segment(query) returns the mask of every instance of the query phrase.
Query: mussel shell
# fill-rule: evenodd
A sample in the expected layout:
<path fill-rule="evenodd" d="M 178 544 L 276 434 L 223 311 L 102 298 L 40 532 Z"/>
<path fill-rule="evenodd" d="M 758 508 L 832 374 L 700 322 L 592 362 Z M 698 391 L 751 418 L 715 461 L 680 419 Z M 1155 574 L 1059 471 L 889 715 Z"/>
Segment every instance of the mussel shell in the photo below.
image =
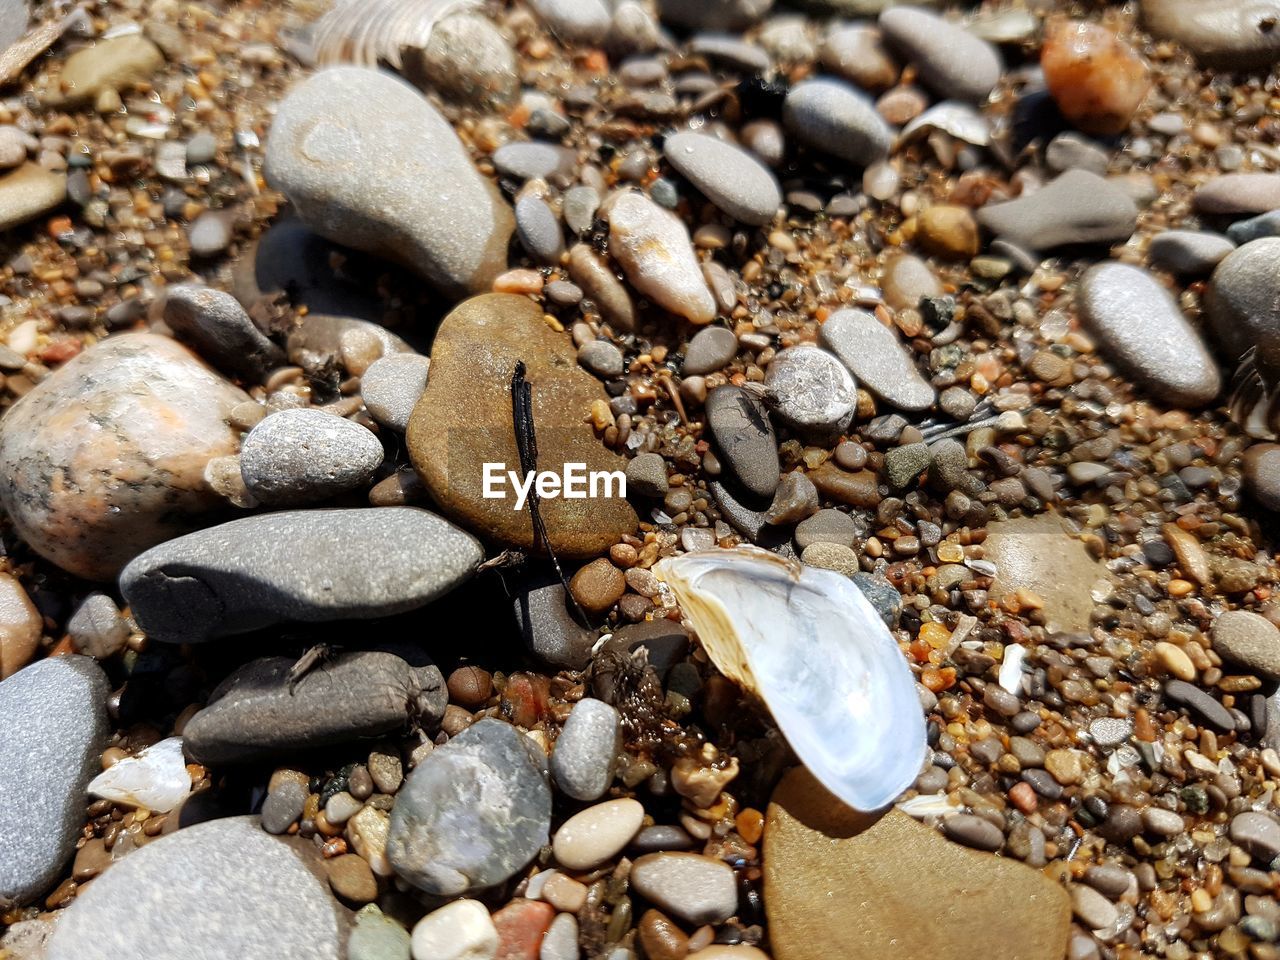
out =
<path fill-rule="evenodd" d="M 401 51 L 409 47 L 425 47 L 437 22 L 455 13 L 480 7 L 480 0 L 340 0 L 310 30 L 311 55 L 318 66 L 345 62 L 369 67 L 385 63 L 398 70 L 402 66 Z"/>
<path fill-rule="evenodd" d="M 926 730 L 919 696 L 904 657 L 878 614 L 850 579 L 834 572 L 809 567 L 754 547 L 702 551 L 664 559 L 654 566 L 654 573 L 669 587 L 718 670 L 762 699 L 799 758 L 826 787 L 856 810 L 877 810 L 895 800 L 919 775 L 926 752 Z"/>

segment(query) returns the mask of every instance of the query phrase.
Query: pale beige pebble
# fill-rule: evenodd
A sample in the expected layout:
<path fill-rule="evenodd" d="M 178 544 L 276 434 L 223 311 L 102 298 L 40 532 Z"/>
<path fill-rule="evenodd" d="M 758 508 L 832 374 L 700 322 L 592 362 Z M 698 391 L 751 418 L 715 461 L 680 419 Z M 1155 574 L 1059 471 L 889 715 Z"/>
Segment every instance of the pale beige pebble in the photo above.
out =
<path fill-rule="evenodd" d="M 739 944 L 735 945 L 713 945 L 688 955 L 691 958 L 697 958 L 697 960 L 770 960 L 769 955 L 758 948 L 747 944 Z"/>
<path fill-rule="evenodd" d="M 1080 751 L 1072 749 L 1054 749 L 1045 754 L 1044 767 L 1059 783 L 1068 786 L 1079 783 L 1086 773 L 1087 755 Z"/>
<path fill-rule="evenodd" d="M 18 580 L 10 574 L 0 572 L 0 680 L 6 679 L 30 662 L 35 653 L 41 636 L 43 623 L 39 612 Z"/>
<path fill-rule="evenodd" d="M 723 861 L 695 853 L 661 852 L 642 856 L 633 863 L 630 878 L 633 889 L 665 911 L 691 924 L 719 923 L 734 915 L 738 909 L 737 888 L 734 871 Z"/>
<path fill-rule="evenodd" d="M 1189 656 L 1180 647 L 1166 641 L 1161 641 L 1155 645 L 1154 652 L 1163 668 L 1177 679 L 1190 682 L 1196 678 L 1196 670 Z"/>
<path fill-rule="evenodd" d="M 1260 752 L 1260 759 L 1264 768 L 1272 778 L 1280 777 L 1280 754 L 1274 749 L 1269 747 L 1264 749 Z"/>
<path fill-rule="evenodd" d="M 618 331 L 627 332 L 633 331 L 636 326 L 635 308 L 630 293 L 600 256 L 587 244 L 579 243 L 571 248 L 568 255 L 568 269 L 571 278 L 583 291 L 587 299 L 593 302 L 601 317 Z"/>
<path fill-rule="evenodd" d="M 500 940 L 498 931 L 484 905 L 475 900 L 461 898 L 425 915 L 413 928 L 411 945 L 413 960 L 491 960 L 497 952 Z"/>
<path fill-rule="evenodd" d="M 676 792 L 690 800 L 697 808 L 709 808 L 715 803 L 725 786 L 736 777 L 739 771 L 739 760 L 735 757 L 722 767 L 710 766 L 692 757 L 683 757 L 675 763 L 671 772 L 671 783 Z"/>
<path fill-rule="evenodd" d="M 25 163 L 0 177 L 0 231 L 11 229 L 54 209 L 65 200 L 67 179 L 65 173 L 48 170 L 34 163 Z"/>
<path fill-rule="evenodd" d="M 716 319 L 716 303 L 699 266 L 688 231 L 679 217 L 658 205 L 641 193 L 624 190 L 612 194 L 601 207 L 601 213 L 609 220 L 609 252 L 621 266 L 632 286 L 662 307 L 697 324 L 704 324 Z"/>
<path fill-rule="evenodd" d="M 553 874 L 542 886 L 542 899 L 562 912 L 577 913 L 585 905 L 588 889 L 586 885 L 558 871 L 548 871 Z"/>
<path fill-rule="evenodd" d="M 388 814 L 371 806 L 365 806 L 348 820 L 346 824 L 345 835 L 353 850 L 368 862 L 374 873 L 379 876 L 388 877 L 395 875 L 387 857 L 386 850 L 390 826 L 390 818 Z"/>
<path fill-rule="evenodd" d="M 586 870 L 605 862 L 620 852 L 639 830 L 644 818 L 644 806 L 634 799 L 624 798 L 593 805 L 569 818 L 555 833 L 552 846 L 555 857 L 564 867 L 573 870 Z"/>
<path fill-rule="evenodd" d="M 164 65 L 164 56 L 156 45 L 139 34 L 126 34 L 100 41 L 73 54 L 67 58 L 59 78 L 62 98 L 52 98 L 69 105 L 89 102 L 106 90 L 122 90 L 147 81 Z"/>
<path fill-rule="evenodd" d="M 1212 577 L 1209 560 L 1198 539 L 1191 533 L 1181 528 L 1175 523 L 1164 523 L 1162 530 L 1166 541 L 1177 557 L 1178 563 L 1186 575 L 1202 585 L 1207 585 Z"/>

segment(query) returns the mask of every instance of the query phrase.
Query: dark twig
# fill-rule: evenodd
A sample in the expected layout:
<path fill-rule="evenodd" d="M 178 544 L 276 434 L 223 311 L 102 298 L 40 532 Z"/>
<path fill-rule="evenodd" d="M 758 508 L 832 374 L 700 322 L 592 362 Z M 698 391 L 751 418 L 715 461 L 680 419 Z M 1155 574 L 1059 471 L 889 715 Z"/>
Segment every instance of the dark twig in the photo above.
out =
<path fill-rule="evenodd" d="M 537 446 L 533 414 L 531 384 L 525 379 L 526 369 L 522 361 L 516 362 L 511 382 L 513 420 L 522 474 L 525 478 L 537 470 Z M 566 597 L 578 621 L 585 625 L 588 621 L 584 613 L 571 592 L 568 580 L 550 543 L 540 509 L 540 501 L 534 484 L 530 489 L 527 502 L 534 530 L 534 547 L 542 543 L 565 590 Z"/>

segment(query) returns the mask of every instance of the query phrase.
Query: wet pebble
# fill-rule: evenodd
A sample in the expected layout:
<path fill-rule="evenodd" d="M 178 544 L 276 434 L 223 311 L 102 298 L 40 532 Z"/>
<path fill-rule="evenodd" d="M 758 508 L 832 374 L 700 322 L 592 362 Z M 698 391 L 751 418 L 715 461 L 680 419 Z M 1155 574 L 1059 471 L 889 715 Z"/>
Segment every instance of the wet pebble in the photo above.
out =
<path fill-rule="evenodd" d="M 999 850 L 1004 845 L 1004 836 L 1000 828 L 984 818 L 969 814 L 956 814 L 943 820 L 943 830 L 949 838 L 959 843 L 982 850 L 993 851 Z"/>
<path fill-rule="evenodd" d="M 609 252 L 622 267 L 632 285 L 660 306 L 695 323 L 704 324 L 714 319 L 717 312 L 716 304 L 703 276 L 683 221 L 642 194 L 634 191 L 618 191 L 607 200 L 600 210 L 609 221 Z"/>
<path fill-rule="evenodd" d="M 611 342 L 600 340 L 594 340 L 582 345 L 578 351 L 578 360 L 584 368 L 602 379 L 608 379 L 622 375 L 625 366 L 623 352 Z"/>
<path fill-rule="evenodd" d="M 738 903 L 735 877 L 731 868 L 723 862 L 691 853 L 662 852 L 642 856 L 633 863 L 630 877 L 631 885 L 637 892 L 666 912 L 695 925 L 720 922 L 737 913 Z"/>
<path fill-rule="evenodd" d="M 577 871 L 593 869 L 611 859 L 625 848 L 639 831 L 645 816 L 644 806 L 635 800 L 623 798 L 593 805 L 573 815 L 557 830 L 553 839 L 553 852 L 557 861 L 567 869 Z"/>

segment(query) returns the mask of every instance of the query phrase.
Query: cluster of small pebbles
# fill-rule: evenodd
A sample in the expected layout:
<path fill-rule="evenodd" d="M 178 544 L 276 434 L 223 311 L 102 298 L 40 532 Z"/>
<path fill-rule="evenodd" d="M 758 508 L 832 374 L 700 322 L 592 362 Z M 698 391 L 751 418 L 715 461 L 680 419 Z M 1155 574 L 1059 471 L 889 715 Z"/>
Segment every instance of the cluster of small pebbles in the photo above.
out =
<path fill-rule="evenodd" d="M 1275 0 L 895 4 L 886 0 L 308 0 L 290 3 L 0 0 L 0 899 L 0 959 L 280 957 L 320 960 L 676 960 L 1280 958 L 1280 616 L 1273 534 L 1280 480 L 1280 143 Z M 654 566 L 666 558 L 745 545 L 853 580 L 909 665 L 928 737 L 919 777 L 888 811 L 849 810 L 804 768 L 762 703 L 722 674 Z M 573 465 L 621 480 L 578 499 L 543 490 L 518 509 L 511 486 L 528 468 L 521 380 L 541 471 Z M 823 653 L 777 635 L 778 650 L 822 673 Z"/>

